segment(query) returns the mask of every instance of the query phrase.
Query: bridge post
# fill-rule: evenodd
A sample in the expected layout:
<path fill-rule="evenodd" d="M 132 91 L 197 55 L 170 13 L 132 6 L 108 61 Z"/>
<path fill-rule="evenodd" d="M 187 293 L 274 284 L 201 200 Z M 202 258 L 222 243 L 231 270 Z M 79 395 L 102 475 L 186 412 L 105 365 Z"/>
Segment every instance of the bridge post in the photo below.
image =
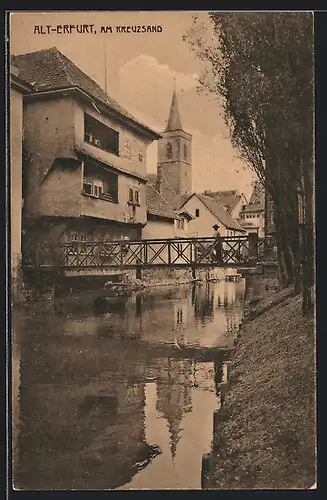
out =
<path fill-rule="evenodd" d="M 142 280 L 142 268 L 140 267 L 139 266 L 136 270 L 136 279 Z"/>
<path fill-rule="evenodd" d="M 258 257 L 258 234 L 256 233 L 250 233 L 248 234 L 249 248 L 249 263 L 252 264 L 256 265 L 256 264 Z"/>
<path fill-rule="evenodd" d="M 208 474 L 210 470 L 211 460 L 211 456 L 208 452 L 207 454 L 202 455 L 201 478 L 201 489 L 207 489 L 207 480 Z"/>

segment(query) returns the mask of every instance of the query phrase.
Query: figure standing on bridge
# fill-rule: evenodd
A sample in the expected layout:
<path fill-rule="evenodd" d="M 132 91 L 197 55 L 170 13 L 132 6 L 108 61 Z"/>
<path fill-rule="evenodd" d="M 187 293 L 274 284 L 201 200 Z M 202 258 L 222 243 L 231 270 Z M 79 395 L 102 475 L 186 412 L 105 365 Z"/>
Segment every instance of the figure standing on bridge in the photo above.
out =
<path fill-rule="evenodd" d="M 221 235 L 219 231 L 219 227 L 216 223 L 213 227 L 215 233 L 214 235 L 216 239 L 217 237 L 217 241 L 214 242 L 213 253 L 215 259 L 217 263 L 222 263 L 223 258 L 222 254 L 223 250 L 222 245 Z"/>

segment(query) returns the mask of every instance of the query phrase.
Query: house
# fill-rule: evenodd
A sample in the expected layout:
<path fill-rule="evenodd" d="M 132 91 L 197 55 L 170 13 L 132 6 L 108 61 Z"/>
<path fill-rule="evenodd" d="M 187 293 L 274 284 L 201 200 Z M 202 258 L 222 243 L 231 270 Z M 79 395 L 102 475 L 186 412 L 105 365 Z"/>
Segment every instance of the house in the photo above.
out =
<path fill-rule="evenodd" d="M 225 210 L 227 210 L 234 219 L 239 220 L 240 213 L 244 205 L 248 203 L 246 198 L 244 194 L 237 191 L 239 190 L 224 190 L 213 192 L 207 189 L 203 194 L 211 197 L 216 200 L 222 205 Z"/>
<path fill-rule="evenodd" d="M 156 239 L 185 238 L 188 233 L 188 227 L 190 216 L 185 210 L 181 210 L 179 214 L 172 208 L 164 197 L 150 184 L 147 187 L 147 223 L 142 230 L 142 239 L 152 240 Z M 188 244 L 182 243 L 176 243 L 175 248 L 168 250 L 168 248 L 160 249 L 163 243 L 152 243 L 147 256 L 148 260 L 153 259 L 152 264 L 168 262 L 168 254 L 170 250 L 170 259 L 176 263 L 181 262 L 185 262 L 181 255 L 183 250 Z M 155 257 L 156 251 L 160 251 L 160 255 Z"/>
<path fill-rule="evenodd" d="M 263 238 L 265 235 L 265 193 L 264 188 L 260 182 L 256 181 L 254 185 L 250 200 L 248 204 L 244 205 L 240 213 L 240 222 L 243 228 L 244 228 L 250 233 L 257 232 L 259 238 Z"/>
<path fill-rule="evenodd" d="M 178 215 L 168 203 L 164 197 L 149 183 L 146 190 L 147 196 L 147 223 L 142 230 L 142 239 L 150 239 L 173 238 L 180 234 L 178 230 L 180 226 L 176 221 L 180 222 L 180 218 Z"/>
<path fill-rule="evenodd" d="M 23 207 L 22 184 L 22 170 L 23 152 L 22 148 L 23 140 L 23 96 L 31 91 L 32 87 L 27 82 L 23 80 L 17 67 L 11 65 L 10 72 L 10 211 L 11 261 L 11 271 L 12 291 L 14 294 L 18 291 L 22 250 L 22 213 Z"/>
<path fill-rule="evenodd" d="M 192 193 L 183 203 L 181 208 L 191 214 L 193 218 L 190 220 L 188 228 L 190 236 L 199 237 L 209 237 L 215 234 L 214 226 L 218 224 L 220 236 L 236 236 L 245 235 L 246 231 L 217 200 L 209 196 Z"/>
<path fill-rule="evenodd" d="M 151 142 L 160 138 L 159 134 L 137 120 L 102 90 L 100 86 L 55 48 L 12 57 L 23 78 L 33 86 L 33 91 L 24 97 L 24 219 L 26 231 L 25 251 L 39 243 L 52 243 L 67 242 L 72 244 L 72 258 L 76 264 L 77 254 L 88 264 L 83 254 L 86 242 L 122 239 L 140 239 L 141 229 L 147 222 L 146 189 L 146 150 Z M 88 254 L 91 259 L 102 257 Z"/>

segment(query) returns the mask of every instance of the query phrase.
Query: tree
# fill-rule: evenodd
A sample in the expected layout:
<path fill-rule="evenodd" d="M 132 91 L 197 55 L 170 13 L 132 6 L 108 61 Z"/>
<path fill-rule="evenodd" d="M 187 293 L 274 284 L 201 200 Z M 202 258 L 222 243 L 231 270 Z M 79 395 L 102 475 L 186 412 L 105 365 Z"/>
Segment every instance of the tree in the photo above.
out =
<path fill-rule="evenodd" d="M 195 16 L 192 26 L 184 38 L 207 65 L 200 79 L 200 90 L 209 90 L 223 100 L 224 117 L 230 131 L 232 143 L 238 150 L 240 155 L 255 172 L 272 199 L 274 205 L 280 275 L 282 286 L 294 285 L 295 294 L 302 289 L 304 313 L 311 308 L 311 288 L 313 284 L 313 254 L 314 250 L 313 227 L 313 35 L 313 14 L 303 12 L 293 13 L 213 12 L 209 14 L 214 35 L 211 41 L 205 41 L 203 27 Z M 304 208 L 304 220 L 302 225 L 299 215 L 299 195 Z"/>

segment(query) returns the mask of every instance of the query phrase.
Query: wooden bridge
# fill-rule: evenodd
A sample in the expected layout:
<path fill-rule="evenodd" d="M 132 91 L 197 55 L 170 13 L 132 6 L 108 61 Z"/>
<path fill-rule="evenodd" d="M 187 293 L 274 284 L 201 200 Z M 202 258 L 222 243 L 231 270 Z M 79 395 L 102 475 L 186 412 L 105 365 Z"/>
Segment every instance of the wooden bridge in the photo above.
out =
<path fill-rule="evenodd" d="M 95 268 L 100 269 L 138 269 L 161 268 L 196 268 L 248 266 L 256 266 L 260 252 L 260 247 L 263 247 L 263 240 L 258 240 L 256 233 L 245 236 L 212 237 L 198 238 L 150 239 L 137 241 L 127 240 L 87 242 L 79 242 L 75 241 L 67 243 L 49 244 L 45 243 L 36 246 L 34 250 L 24 254 L 23 269 L 47 270 L 62 269 L 66 270 L 89 269 Z"/>

